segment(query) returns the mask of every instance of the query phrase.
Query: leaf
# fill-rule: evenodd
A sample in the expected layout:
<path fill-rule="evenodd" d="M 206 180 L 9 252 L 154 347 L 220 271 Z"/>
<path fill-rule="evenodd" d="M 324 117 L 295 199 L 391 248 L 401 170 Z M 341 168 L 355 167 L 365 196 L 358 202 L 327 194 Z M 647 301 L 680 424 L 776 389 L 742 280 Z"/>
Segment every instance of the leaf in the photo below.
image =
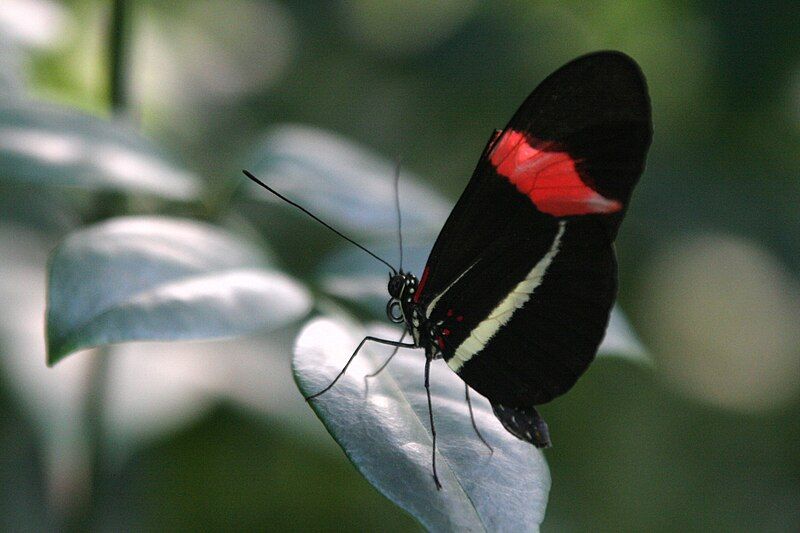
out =
<path fill-rule="evenodd" d="M 476 393 L 472 394 L 476 421 L 482 433 L 495 449 L 491 455 L 474 433 L 464 398 L 464 384 L 441 360 L 433 362 L 431 370 L 431 391 L 437 434 L 438 473 L 444 488 L 437 492 L 431 474 L 431 438 L 423 379 L 424 357 L 420 351 L 400 350 L 387 369 L 375 379 L 370 380 L 369 393 L 365 389 L 363 375 L 374 370 L 392 349 L 368 343 L 354 361 L 347 373 L 331 390 L 309 403 L 354 465 L 381 493 L 414 516 L 428 529 L 436 531 L 535 531 L 543 519 L 550 486 L 549 470 L 541 451 L 509 434 L 494 416 L 487 401 Z M 332 381 L 362 337 L 356 329 L 336 320 L 321 318 L 310 321 L 297 338 L 293 363 L 295 378 L 304 395 L 316 393 Z M 396 340 L 399 336 L 397 331 L 384 329 L 379 333 Z"/>
<path fill-rule="evenodd" d="M 219 402 L 239 404 L 259 416 L 314 436 L 324 432 L 287 377 L 291 373 L 288 355 L 299 328 L 299 323 L 243 338 L 174 343 L 132 343 L 115 346 L 103 354 L 89 352 L 60 362 L 55 368 L 47 368 L 43 363 L 46 357 L 44 332 L 46 263 L 54 244 L 46 235 L 20 225 L 0 224 L 0 286 L 0 301 L 13 302 L 0 313 L 0 337 L 2 344 L 0 367 L 7 389 L 26 416 L 33 422 L 48 460 L 47 476 L 50 483 L 65 483 L 85 466 L 87 428 L 81 419 L 89 391 L 86 385 L 90 375 L 97 371 L 97 357 L 107 357 L 103 399 L 103 433 L 108 439 L 109 458 L 121 464 L 142 447 L 191 423 Z"/>
<path fill-rule="evenodd" d="M 51 259 L 47 311 L 48 364 L 52 365 L 70 352 L 93 346 L 124 341 L 202 339 L 236 336 L 262 329 L 282 326 L 306 314 L 312 302 L 305 289 L 291 278 L 269 267 L 262 251 L 212 226 L 191 221 L 158 217 L 129 217 L 111 220 L 71 234 L 55 251 Z"/>
<path fill-rule="evenodd" d="M 287 125 L 273 129 L 262 141 L 249 171 L 289 198 L 307 208 L 335 227 L 349 233 L 376 237 L 395 236 L 397 232 L 397 221 L 394 186 L 395 164 L 340 136 L 318 129 L 296 125 Z M 440 195 L 421 183 L 418 178 L 404 171 L 401 175 L 399 196 L 403 212 L 403 234 L 429 233 L 439 231 L 449 212 L 449 203 Z M 271 202 L 280 200 L 253 184 L 250 189 L 253 198 Z"/>
<path fill-rule="evenodd" d="M 91 190 L 110 190 L 151 194 L 172 200 L 191 200 L 200 192 L 200 181 L 196 176 L 174 164 L 150 142 L 136 133 L 126 124 L 39 102 L 30 102 L 15 98 L 2 98 L 0 102 L 0 179 L 12 182 L 75 187 Z"/>

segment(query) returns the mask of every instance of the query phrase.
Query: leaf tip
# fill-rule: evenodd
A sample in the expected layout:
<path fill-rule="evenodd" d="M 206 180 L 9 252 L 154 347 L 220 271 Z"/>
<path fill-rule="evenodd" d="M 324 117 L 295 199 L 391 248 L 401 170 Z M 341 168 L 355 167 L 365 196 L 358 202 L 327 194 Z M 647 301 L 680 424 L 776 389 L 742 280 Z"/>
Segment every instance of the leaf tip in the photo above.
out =
<path fill-rule="evenodd" d="M 48 334 L 46 338 L 46 363 L 47 367 L 51 368 L 66 356 L 62 348 L 56 340 Z"/>
<path fill-rule="evenodd" d="M 72 342 L 65 342 L 63 338 L 54 332 L 49 320 L 47 320 L 45 327 L 46 361 L 46 366 L 50 368 L 54 367 L 57 363 L 64 359 L 70 354 L 77 351 L 78 347 Z"/>

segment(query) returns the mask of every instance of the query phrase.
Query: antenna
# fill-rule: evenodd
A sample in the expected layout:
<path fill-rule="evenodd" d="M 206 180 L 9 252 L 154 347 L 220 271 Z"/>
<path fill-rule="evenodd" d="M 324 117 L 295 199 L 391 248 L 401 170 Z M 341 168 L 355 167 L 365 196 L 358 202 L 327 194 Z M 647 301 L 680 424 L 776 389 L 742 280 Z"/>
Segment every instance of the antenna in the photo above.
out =
<path fill-rule="evenodd" d="M 346 236 L 334 228 L 306 209 L 276 191 L 257 178 L 247 170 L 243 170 L 244 175 L 282 200 L 298 209 L 336 234 L 347 241 L 361 249 L 379 261 L 385 264 L 391 271 L 393 275 L 397 275 L 397 270 L 386 261 L 352 239 Z"/>
<path fill-rule="evenodd" d="M 400 175 L 401 159 L 398 155 L 396 163 L 394 186 L 395 190 L 395 200 L 398 224 L 399 255 L 400 255 L 399 268 L 402 272 L 403 264 L 403 251 L 402 228 L 402 220 L 399 196 L 399 183 Z"/>

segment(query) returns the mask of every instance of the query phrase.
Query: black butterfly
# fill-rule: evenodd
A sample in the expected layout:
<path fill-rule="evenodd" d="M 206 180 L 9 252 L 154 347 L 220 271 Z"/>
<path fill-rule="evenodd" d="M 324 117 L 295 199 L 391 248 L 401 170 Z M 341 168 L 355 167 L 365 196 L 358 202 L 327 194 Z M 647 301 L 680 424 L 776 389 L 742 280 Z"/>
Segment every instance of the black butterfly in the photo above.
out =
<path fill-rule="evenodd" d="M 386 308 L 390 321 L 403 324 L 414 341 L 406 344 L 367 336 L 353 355 L 368 341 L 426 350 L 425 385 L 427 389 L 430 361 L 441 358 L 472 388 L 486 397 L 505 428 L 515 436 L 542 448 L 551 444 L 547 426 L 535 408 L 568 391 L 593 360 L 606 329 L 617 288 L 617 267 L 613 244 L 634 186 L 643 170 L 652 135 L 651 110 L 645 79 L 635 61 L 620 52 L 598 52 L 575 59 L 546 78 L 526 99 L 504 130 L 494 131 L 471 178 L 438 237 L 420 279 L 410 273 L 393 270 L 388 286 L 391 298 Z"/>

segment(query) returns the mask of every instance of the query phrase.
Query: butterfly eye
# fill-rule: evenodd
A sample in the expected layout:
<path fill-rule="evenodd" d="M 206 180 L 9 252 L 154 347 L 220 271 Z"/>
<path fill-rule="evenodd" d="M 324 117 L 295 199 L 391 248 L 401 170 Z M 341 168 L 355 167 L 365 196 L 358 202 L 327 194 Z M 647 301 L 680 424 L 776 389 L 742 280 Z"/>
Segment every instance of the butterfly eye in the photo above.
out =
<path fill-rule="evenodd" d="M 404 319 L 401 303 L 396 299 L 391 299 L 387 304 L 386 310 L 387 316 L 391 322 L 396 323 L 402 323 Z"/>
<path fill-rule="evenodd" d="M 388 284 L 388 291 L 393 298 L 399 298 L 405 286 L 405 280 L 404 276 L 400 275 L 394 275 L 390 280 Z"/>

